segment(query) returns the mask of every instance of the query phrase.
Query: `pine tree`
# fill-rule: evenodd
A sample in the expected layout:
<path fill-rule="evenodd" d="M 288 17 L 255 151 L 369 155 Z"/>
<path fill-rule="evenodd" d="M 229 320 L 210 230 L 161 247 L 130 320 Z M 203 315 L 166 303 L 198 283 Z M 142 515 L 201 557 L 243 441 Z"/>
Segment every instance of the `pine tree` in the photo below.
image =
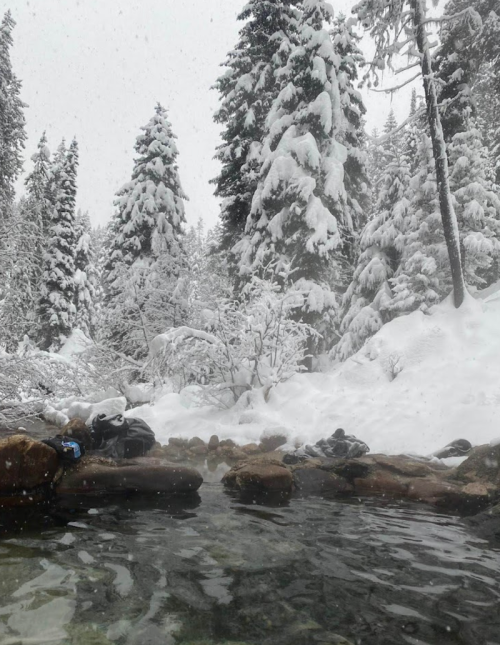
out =
<path fill-rule="evenodd" d="M 475 121 L 481 133 L 484 144 L 488 151 L 487 164 L 488 162 L 487 177 L 500 186 L 500 74 L 493 63 L 487 63 L 481 67 L 473 87 L 474 100 L 477 108 Z"/>
<path fill-rule="evenodd" d="M 362 233 L 360 242 L 361 252 L 352 282 L 345 294 L 343 301 L 343 315 L 340 330 L 342 335 L 333 352 L 335 357 L 344 360 L 355 352 L 392 317 L 389 308 L 393 295 L 390 280 L 397 274 L 405 244 L 405 234 L 409 212 L 408 186 L 410 181 L 409 166 L 402 154 L 391 157 L 384 174 L 379 198 L 374 210 L 374 216 L 368 223 Z"/>
<path fill-rule="evenodd" d="M 48 194 L 51 169 L 50 150 L 48 149 L 46 136 L 44 132 L 38 144 L 37 152 L 32 157 L 33 169 L 25 179 L 26 193 L 26 200 L 24 206 L 25 217 L 32 225 L 37 233 L 35 243 L 32 249 L 36 270 L 32 286 L 35 294 L 39 292 L 41 275 L 43 270 L 43 258 L 53 209 L 53 205 Z"/>
<path fill-rule="evenodd" d="M 372 204 L 376 203 L 378 199 L 384 167 L 384 151 L 382 145 L 376 142 L 382 136 L 378 129 L 374 128 L 371 134 L 367 150 L 368 176 L 371 187 L 371 192 Z"/>
<path fill-rule="evenodd" d="M 414 176 L 417 171 L 420 162 L 419 155 L 419 151 L 422 133 L 428 130 L 425 120 L 425 116 L 423 113 L 420 117 L 417 113 L 418 108 L 416 91 L 413 87 L 411 98 L 409 117 L 410 121 L 406 126 L 402 139 L 402 152 L 409 166 L 411 176 Z"/>
<path fill-rule="evenodd" d="M 8 217 L 9 210 L 14 198 L 14 183 L 22 169 L 22 152 L 26 138 L 25 129 L 25 119 L 23 110 L 26 106 L 22 101 L 20 97 L 21 84 L 13 72 L 11 63 L 10 52 L 13 43 L 12 33 L 15 23 L 9 10 L 4 16 L 0 26 L 0 217 Z"/>
<path fill-rule="evenodd" d="M 369 30 L 375 42 L 375 52 L 365 79 L 374 79 L 375 85 L 379 83 L 381 71 L 394 60 L 394 54 L 398 53 L 401 57 L 416 58 L 417 62 L 410 62 L 408 66 L 397 71 L 409 70 L 418 65 L 419 71 L 415 78 L 420 77 L 424 87 L 427 121 L 432 142 L 435 162 L 442 223 L 449 256 L 451 274 L 453 279 L 454 304 L 458 308 L 463 303 L 466 291 L 462 267 L 457 221 L 449 184 L 449 171 L 445 138 L 441 122 L 440 105 L 436 77 L 434 73 L 431 46 L 427 30 L 429 24 L 444 23 L 446 18 L 428 20 L 426 0 L 402 0 L 395 2 L 361 0 L 353 9 L 364 28 Z M 473 28 L 478 25 L 473 13 L 469 12 Z"/>
<path fill-rule="evenodd" d="M 433 65 L 440 80 L 439 89 L 439 100 L 443 132 L 448 143 L 457 132 L 463 132 L 467 129 L 470 118 L 474 116 L 476 107 L 471 90 L 481 66 L 488 61 L 495 61 L 498 70 L 500 66 L 499 47 L 500 21 L 497 0 L 449 0 L 445 7 L 445 15 L 447 19 L 442 22 L 441 33 L 441 45 L 435 56 Z"/>
<path fill-rule="evenodd" d="M 40 230 L 33 220 L 25 199 L 21 199 L 19 203 L 12 206 L 8 226 L 9 235 L 5 237 L 1 254 L 2 266 L 1 275 L 2 279 L 0 305 L 0 327 L 2 331 L 2 337 L 1 344 L 5 346 L 8 351 L 15 352 L 18 344 L 26 334 L 31 334 L 34 327 L 40 275 L 39 259 L 35 253 L 40 245 Z"/>
<path fill-rule="evenodd" d="M 91 233 L 91 225 L 88 213 L 78 212 L 75 223 L 76 240 L 75 253 L 75 298 L 74 302 L 76 311 L 75 326 L 82 330 L 89 338 L 94 336 L 96 325 L 96 316 L 95 307 L 97 284 L 96 258 Z"/>
<path fill-rule="evenodd" d="M 358 80 L 358 67 L 364 64 L 364 57 L 358 45 L 360 38 L 355 33 L 342 14 L 335 19 L 332 34 L 334 49 L 340 60 L 338 75 L 340 101 L 345 119 L 345 129 L 338 139 L 347 147 L 347 157 L 344 166 L 344 181 L 346 192 L 346 216 L 347 224 L 345 232 L 347 237 L 352 236 L 352 240 L 346 247 L 346 260 L 344 270 L 349 283 L 352 277 L 352 266 L 355 260 L 357 236 L 366 223 L 370 204 L 371 195 L 368 176 L 368 158 L 363 120 L 366 110 L 360 93 L 355 87 Z"/>
<path fill-rule="evenodd" d="M 50 153 L 47 147 L 44 134 L 38 145 L 38 151 L 33 156 L 34 168 L 25 180 L 26 190 L 26 197 L 13 207 L 7 226 L 9 234 L 3 236 L 3 257 L 7 260 L 2 267 L 2 287 L 1 324 L 8 349 L 13 350 L 26 334 L 31 335 L 36 334 L 36 311 L 40 293 L 44 254 L 46 245 L 48 227 L 53 206 L 47 198 L 47 188 L 50 175 Z"/>
<path fill-rule="evenodd" d="M 410 202 L 408 217 L 406 223 L 403 248 L 397 274 L 391 281 L 393 296 L 387 308 L 394 315 L 399 315 L 419 309 L 425 311 L 442 300 L 451 290 L 451 279 L 446 246 L 442 230 L 432 145 L 428 135 L 423 131 L 420 136 L 417 158 L 416 174 L 411 179 L 409 188 Z"/>
<path fill-rule="evenodd" d="M 108 342 L 118 351 L 138 357 L 146 356 L 151 338 L 168 327 L 181 324 L 185 307 L 185 296 L 181 279 L 185 268 L 185 259 L 182 245 L 185 195 L 180 184 L 177 166 L 178 150 L 166 110 L 159 103 L 154 114 L 137 139 L 135 147 L 137 154 L 131 181 L 119 191 L 115 203 L 117 210 L 110 229 L 113 237 L 109 260 L 106 266 L 105 285 L 107 304 L 105 314 Z"/>
<path fill-rule="evenodd" d="M 59 147 L 55 156 L 50 180 L 47 189 L 47 195 L 53 206 L 48 234 L 47 244 L 44 256 L 40 301 L 38 307 L 38 318 L 39 322 L 38 343 L 41 348 L 46 350 L 57 351 L 69 336 L 73 328 L 76 310 L 74 305 L 75 289 L 74 277 L 75 271 L 74 263 L 76 244 L 75 221 L 76 173 L 78 161 L 77 146 L 73 141 L 68 152 L 63 141 Z"/>
<path fill-rule="evenodd" d="M 177 167 L 178 150 L 166 110 L 158 103 L 154 115 L 147 125 L 142 128 L 143 132 L 137 139 L 135 149 L 139 156 L 136 160 L 131 181 L 118 192 L 115 202 L 117 209 L 113 224 L 113 228 L 116 238 L 113 245 L 112 262 L 121 261 L 127 266 L 132 266 L 137 260 L 150 265 L 163 253 L 181 257 L 180 239 L 183 233 L 182 228 L 185 221 L 184 202 L 187 199 L 180 184 Z"/>
<path fill-rule="evenodd" d="M 217 81 L 215 85 L 221 96 L 221 106 L 215 115 L 215 121 L 225 126 L 222 135 L 223 143 L 218 147 L 216 156 L 222 164 L 221 172 L 213 182 L 216 187 L 215 194 L 223 199 L 220 216 L 222 228 L 220 250 L 227 253 L 228 267 L 232 275 L 237 272 L 236 261 L 231 251 L 235 244 L 242 238 L 257 183 L 260 166 L 260 151 L 264 135 L 266 118 L 279 91 L 279 72 L 285 63 L 292 48 L 297 42 L 296 25 L 299 14 L 296 8 L 299 0 L 250 0 L 239 15 L 238 20 L 246 21 L 239 35 L 239 41 L 234 50 L 228 54 L 225 64 L 227 70 Z"/>
<path fill-rule="evenodd" d="M 330 36 L 322 25 L 332 20 L 331 7 L 322 0 L 307 0 L 303 5 L 303 12 L 299 26 L 300 44 L 291 54 L 283 74 L 283 88 L 274 103 L 267 122 L 267 133 L 262 152 L 263 166 L 247 223 L 245 238 L 236 246 L 240 257 L 240 273 L 249 275 L 255 272 L 264 275 L 268 267 L 279 282 L 284 274 L 290 277 L 290 288 L 303 294 L 305 299 L 300 317 L 317 321 L 335 306 L 334 295 L 326 281 L 336 254 L 346 254 L 352 239 L 352 229 L 347 214 L 347 199 L 344 183 L 344 164 L 347 158 L 347 149 L 338 139 L 343 138 L 346 126 L 341 104 L 338 76 L 340 61 Z"/>
<path fill-rule="evenodd" d="M 448 148 L 451 168 L 450 185 L 455 201 L 455 205 L 460 233 L 465 277 L 468 284 L 482 289 L 500 278 L 498 270 L 498 260 L 500 249 L 500 197 L 492 188 L 491 182 L 486 177 L 487 162 L 480 132 L 471 125 L 466 131 L 455 134 Z"/>

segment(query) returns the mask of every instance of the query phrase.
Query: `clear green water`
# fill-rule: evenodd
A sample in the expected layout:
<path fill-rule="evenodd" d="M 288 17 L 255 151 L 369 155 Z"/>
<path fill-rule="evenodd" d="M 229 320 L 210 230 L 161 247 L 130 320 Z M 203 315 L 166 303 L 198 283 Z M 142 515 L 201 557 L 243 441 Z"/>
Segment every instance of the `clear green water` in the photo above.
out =
<path fill-rule="evenodd" d="M 0 519 L 0 645 L 152 645 L 244 643 L 282 645 L 310 645 L 335 642 L 335 633 L 348 638 L 353 644 L 374 645 L 500 645 L 500 551 L 473 536 L 457 518 L 441 515 L 420 507 L 366 502 L 343 503 L 319 498 L 297 499 L 274 507 L 242 502 L 224 492 L 220 484 L 203 484 L 199 497 L 183 502 L 144 499 L 87 501 L 75 510 L 75 501 L 63 504 L 43 516 L 14 517 L 4 513 Z"/>

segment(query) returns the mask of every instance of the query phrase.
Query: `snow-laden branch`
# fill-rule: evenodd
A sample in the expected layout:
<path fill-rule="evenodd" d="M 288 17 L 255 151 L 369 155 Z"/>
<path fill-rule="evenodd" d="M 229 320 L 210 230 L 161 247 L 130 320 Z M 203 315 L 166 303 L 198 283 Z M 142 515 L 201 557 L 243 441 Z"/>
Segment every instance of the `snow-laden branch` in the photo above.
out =
<path fill-rule="evenodd" d="M 205 341 L 212 344 L 220 344 L 221 341 L 214 335 L 201 330 L 186 326 L 176 328 L 172 329 L 165 333 L 157 335 L 150 343 L 150 351 L 152 356 L 156 356 L 167 346 L 181 339 L 194 338 Z"/>
<path fill-rule="evenodd" d="M 390 88 L 384 89 L 370 88 L 370 91 L 380 93 L 385 93 L 387 94 L 395 92 L 421 77 L 421 72 L 419 71 L 418 73 L 409 79 L 398 85 Z"/>

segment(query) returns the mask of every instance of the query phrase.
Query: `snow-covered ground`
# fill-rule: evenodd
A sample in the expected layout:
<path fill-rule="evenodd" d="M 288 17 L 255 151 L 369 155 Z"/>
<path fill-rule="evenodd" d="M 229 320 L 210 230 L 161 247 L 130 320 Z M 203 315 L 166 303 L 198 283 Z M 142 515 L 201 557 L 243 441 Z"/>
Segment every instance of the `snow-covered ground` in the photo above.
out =
<path fill-rule="evenodd" d="M 161 443 L 167 443 L 170 437 L 200 437 L 206 441 L 215 433 L 221 438 L 231 438 L 241 444 L 259 441 L 263 435 L 286 434 L 289 448 L 302 443 L 312 443 L 329 436 L 339 427 L 365 441 L 373 452 L 428 454 L 458 438 L 466 438 L 474 445 L 496 441 L 500 434 L 500 285 L 496 285 L 473 298 L 469 296 L 461 308 L 457 311 L 449 300 L 434 308 L 432 316 L 416 312 L 397 319 L 386 325 L 353 357 L 323 373 L 301 374 L 274 389 L 266 402 L 260 392 L 253 392 L 249 401 L 238 403 L 234 408 L 225 411 L 199 406 L 196 387 L 188 387 L 179 394 L 168 392 L 154 401 L 128 411 L 126 415 L 140 417 L 150 424 Z M 81 403 L 70 400 L 56 406 L 62 419 L 77 415 L 88 421 L 97 412 L 116 413 L 125 410 L 126 399 L 111 391 Z"/>
<path fill-rule="evenodd" d="M 302 374 L 277 387 L 266 402 L 259 396 L 255 396 L 250 408 L 239 406 L 227 411 L 219 411 L 206 407 L 193 407 L 193 389 L 177 394 L 166 394 L 153 405 L 144 405 L 126 414 L 140 416 L 152 426 L 160 442 L 166 443 L 169 437 L 191 437 L 196 435 L 206 440 L 213 434 L 242 443 L 258 441 L 263 434 L 286 433 L 290 446 L 301 442 L 313 443 L 341 427 L 368 443 L 372 452 L 428 454 L 457 438 L 466 438 L 474 445 L 494 441 L 500 434 L 500 292 L 497 287 L 475 300 L 471 296 L 457 312 L 449 300 L 436 307 L 431 316 L 416 312 L 387 324 L 356 355 L 325 373 Z"/>

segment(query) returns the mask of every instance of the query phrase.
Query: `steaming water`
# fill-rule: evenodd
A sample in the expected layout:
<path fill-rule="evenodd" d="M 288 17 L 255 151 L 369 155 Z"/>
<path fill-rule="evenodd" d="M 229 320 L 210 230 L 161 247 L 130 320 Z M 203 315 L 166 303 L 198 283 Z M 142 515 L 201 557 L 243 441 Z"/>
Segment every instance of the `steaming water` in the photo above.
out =
<path fill-rule="evenodd" d="M 2 515 L 3 536 L 0 542 L 0 645 L 152 645 L 244 643 L 283 645 L 310 645 L 335 642 L 335 633 L 362 645 L 500 645 L 500 551 L 473 536 L 458 518 L 435 513 L 424 507 L 366 502 L 345 503 L 319 498 L 295 499 L 281 506 L 246 504 L 224 492 L 220 484 L 203 484 L 199 497 L 183 502 L 144 499 L 88 501 L 74 510 L 75 502 L 66 502 L 46 516 L 17 517 Z"/>

